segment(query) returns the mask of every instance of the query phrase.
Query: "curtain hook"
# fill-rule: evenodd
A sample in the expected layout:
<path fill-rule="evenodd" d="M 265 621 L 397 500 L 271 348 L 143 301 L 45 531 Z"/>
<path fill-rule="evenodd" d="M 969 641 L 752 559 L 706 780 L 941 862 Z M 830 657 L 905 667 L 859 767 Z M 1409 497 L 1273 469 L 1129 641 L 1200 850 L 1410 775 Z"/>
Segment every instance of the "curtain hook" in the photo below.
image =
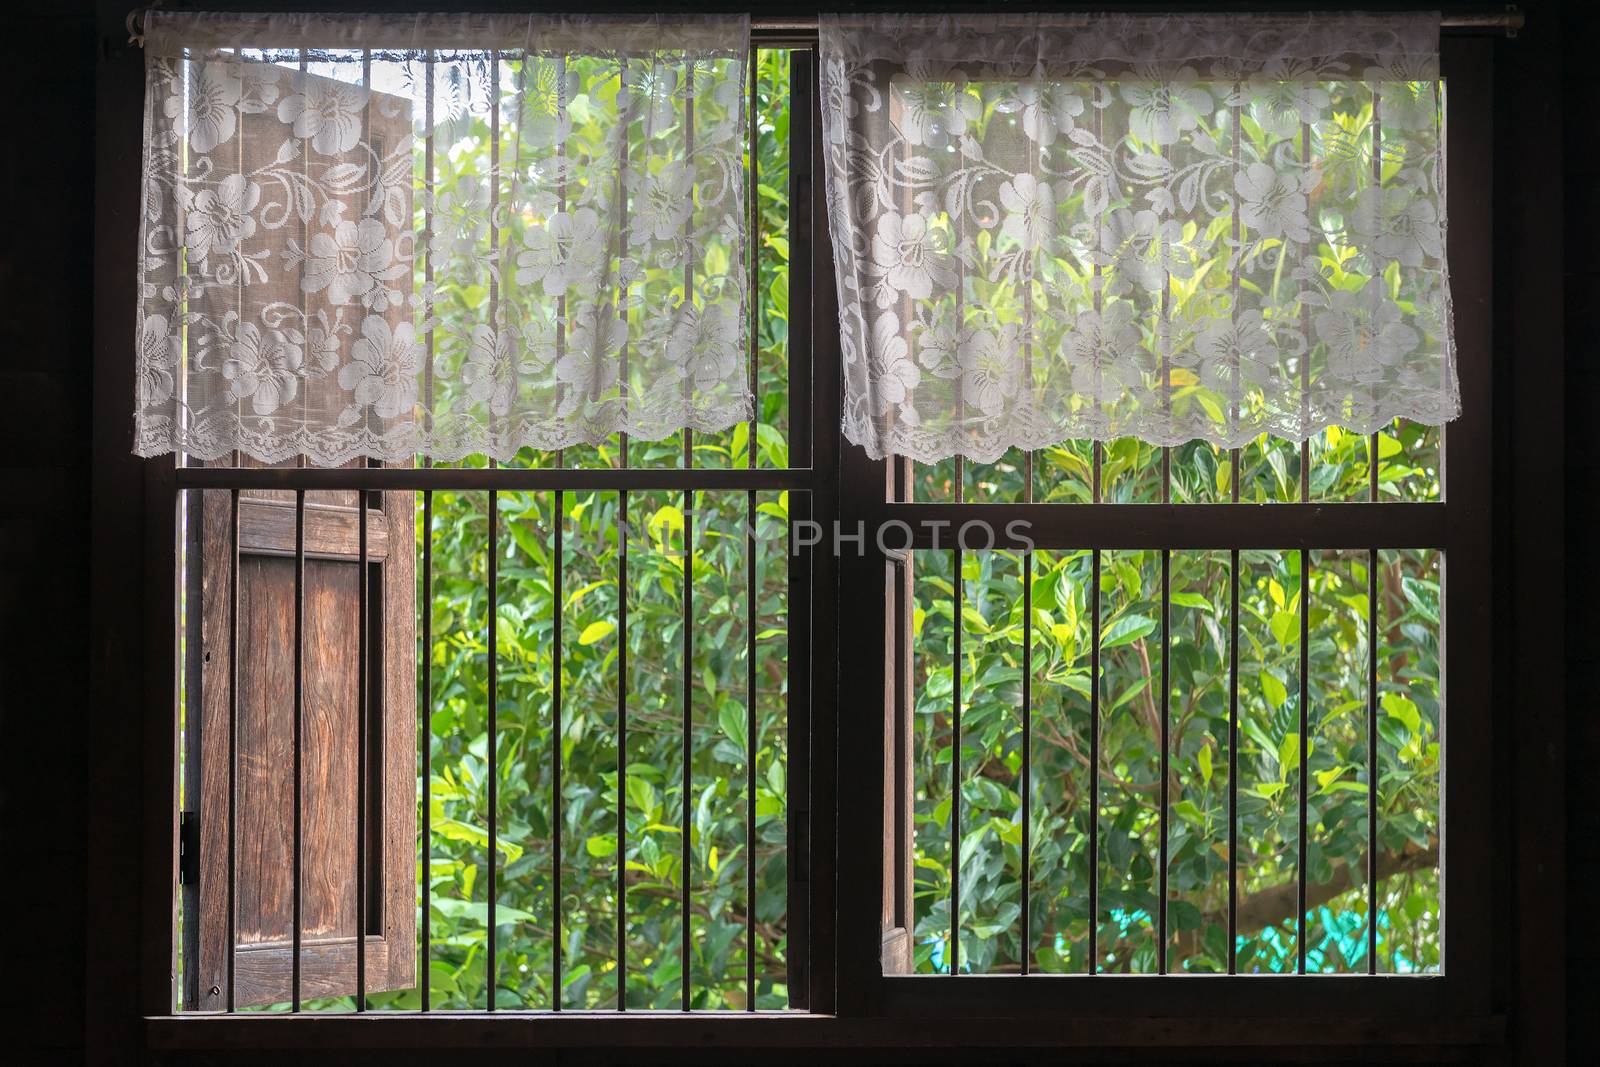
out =
<path fill-rule="evenodd" d="M 142 48 L 145 42 L 145 19 L 148 13 L 161 5 L 162 0 L 153 0 L 153 2 L 130 10 L 125 19 L 125 27 L 128 34 L 128 44 Z"/>

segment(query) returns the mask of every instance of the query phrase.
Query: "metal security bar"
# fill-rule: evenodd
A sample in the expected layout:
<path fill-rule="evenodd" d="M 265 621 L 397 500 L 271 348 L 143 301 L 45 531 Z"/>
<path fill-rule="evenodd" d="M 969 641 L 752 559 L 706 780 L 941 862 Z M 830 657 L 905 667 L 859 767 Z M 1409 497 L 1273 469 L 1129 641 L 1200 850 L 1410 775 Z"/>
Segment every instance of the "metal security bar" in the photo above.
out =
<path fill-rule="evenodd" d="M 681 607 L 683 623 L 680 950 L 683 970 L 680 1010 L 691 1011 L 695 986 L 691 906 L 695 619 L 696 493 L 730 491 L 744 495 L 744 714 L 747 742 L 743 779 L 745 1011 L 757 1011 L 757 644 L 759 605 L 758 493 L 794 493 L 794 517 L 823 517 L 830 506 L 816 492 L 829 473 L 811 466 L 818 406 L 825 426 L 838 424 L 836 387 L 813 388 L 809 324 L 813 277 L 799 267 L 789 273 L 789 373 L 792 467 L 766 468 L 757 465 L 757 417 L 746 424 L 747 454 L 741 468 L 697 468 L 692 431 L 682 431 L 682 468 L 630 468 L 626 433 L 619 436 L 621 467 L 573 469 L 557 451 L 551 467 L 438 467 L 425 455 L 412 467 L 360 465 L 332 468 L 177 465 L 171 482 L 180 500 L 227 492 L 227 802 L 226 854 L 221 864 L 226 895 L 225 1014 L 247 1006 L 236 996 L 241 953 L 237 933 L 240 714 L 241 516 L 263 494 L 291 494 L 293 583 L 290 778 L 292 790 L 288 1005 L 293 1013 L 328 990 L 304 968 L 312 943 L 306 932 L 305 820 L 328 817 L 306 801 L 308 560 L 328 558 L 326 548 L 308 548 L 308 532 L 323 515 L 308 513 L 308 495 L 353 492 L 355 507 L 349 559 L 357 565 L 354 710 L 355 748 L 355 935 L 349 948 L 356 1012 L 368 1011 L 374 834 L 372 797 L 373 637 L 377 607 L 370 578 L 374 538 L 370 515 L 386 493 L 415 493 L 421 518 L 419 704 L 421 926 L 417 978 L 420 1013 L 434 1009 L 428 976 L 432 890 L 432 728 L 435 493 L 484 494 L 485 512 L 486 775 L 485 929 L 486 1013 L 495 1009 L 501 823 L 498 797 L 499 553 L 501 493 L 533 492 L 553 503 L 554 672 L 552 682 L 552 996 L 551 1012 L 563 1010 L 562 746 L 565 724 L 562 668 L 566 498 L 572 492 L 617 494 L 617 833 L 616 1011 L 627 1011 L 628 923 L 627 845 L 629 564 L 627 528 L 630 491 L 680 492 L 684 513 Z M 790 780 L 807 789 L 809 704 L 811 569 L 808 556 L 792 552 L 788 568 L 790 628 Z M 810 202 L 822 194 L 811 175 L 809 56 L 795 51 L 791 106 L 801 109 L 792 122 L 790 182 L 790 242 L 796 264 L 809 263 L 823 215 Z M 808 902 L 804 862 L 809 804 L 795 796 L 790 815 L 790 1003 L 807 1004 Z M 757 58 L 751 51 L 749 102 L 749 386 L 757 392 L 759 256 Z M 436 148 L 430 135 L 421 146 L 424 238 L 432 236 Z M 434 59 L 429 52 L 423 101 L 429 130 L 434 116 Z M 499 104 L 490 108 L 492 173 L 499 173 Z M 425 396 L 434 397 L 433 335 L 426 333 Z M 434 267 L 426 238 L 419 251 L 421 273 L 430 290 Z M 685 265 L 684 299 L 693 299 L 693 266 Z M 685 99 L 683 119 L 692 129 L 695 103 Z M 503 235 L 493 226 L 488 240 L 498 251 Z M 383 534 L 384 551 L 407 551 Z M 501 298 L 497 284 L 490 283 L 490 307 Z M 557 330 L 558 352 L 568 339 Z"/>

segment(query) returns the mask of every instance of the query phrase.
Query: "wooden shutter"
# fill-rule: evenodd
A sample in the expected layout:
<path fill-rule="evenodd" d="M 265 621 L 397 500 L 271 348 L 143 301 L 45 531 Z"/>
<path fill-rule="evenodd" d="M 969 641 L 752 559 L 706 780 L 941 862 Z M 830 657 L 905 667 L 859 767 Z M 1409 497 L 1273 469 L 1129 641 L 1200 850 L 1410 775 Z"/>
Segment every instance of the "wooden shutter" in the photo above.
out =
<path fill-rule="evenodd" d="M 356 937 L 364 937 L 368 993 L 414 986 L 417 934 L 415 524 L 413 493 L 401 491 L 368 495 L 368 730 L 358 737 L 359 581 L 358 494 L 347 491 L 308 493 L 305 509 L 301 791 L 301 996 L 303 1000 L 356 993 Z M 190 493 L 187 516 L 190 666 L 186 743 L 185 1005 L 200 1011 L 226 1008 L 228 952 L 235 952 L 235 1007 L 287 1002 L 291 997 L 292 947 L 295 500 L 293 491 L 241 492 L 239 534 L 235 864 L 235 937 L 228 939 L 229 716 L 230 712 L 229 608 L 232 574 L 229 492 Z M 368 310 L 354 301 L 335 308 L 324 293 L 302 293 L 299 271 L 283 268 L 283 253 L 330 224 L 316 213 L 274 230 L 258 230 L 256 248 L 270 253 L 271 283 L 246 287 L 242 318 L 255 321 L 276 301 L 351 327 L 340 339 L 346 357 Z M 374 91 L 363 138 L 380 158 L 410 149 L 410 101 Z M 283 124 L 240 115 L 240 170 L 247 175 L 274 165 L 283 142 Z M 357 757 L 366 753 L 366 929 L 357 931 Z M 333 376 L 311 374 L 295 402 L 314 412 L 336 410 L 348 401 Z M 288 164 L 315 172 L 338 164 L 373 165 L 363 144 L 343 158 L 315 155 Z M 358 220 L 371 204 L 368 190 L 356 189 L 344 201 L 343 219 Z M 402 301 L 382 312 L 393 326 L 410 318 Z"/>

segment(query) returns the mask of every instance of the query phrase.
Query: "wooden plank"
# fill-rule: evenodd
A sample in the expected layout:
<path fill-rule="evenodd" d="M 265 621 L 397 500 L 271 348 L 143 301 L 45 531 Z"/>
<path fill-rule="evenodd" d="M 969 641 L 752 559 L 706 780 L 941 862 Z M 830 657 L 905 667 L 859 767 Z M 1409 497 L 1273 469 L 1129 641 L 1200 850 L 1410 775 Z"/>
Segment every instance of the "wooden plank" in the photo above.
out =
<path fill-rule="evenodd" d="M 901 975 L 910 973 L 912 968 L 912 944 L 909 931 L 904 926 L 895 926 L 885 930 L 882 939 L 880 951 L 880 965 L 885 975 Z"/>
<path fill-rule="evenodd" d="M 240 945 L 279 943 L 290 938 L 292 838 L 290 761 L 293 619 L 292 561 L 272 557 L 246 556 L 241 559 L 239 702 L 238 935 Z M 302 898 L 302 933 L 307 939 L 354 935 L 354 901 L 341 887 L 353 880 L 353 828 L 343 816 L 354 810 L 356 573 L 349 564 L 307 560 L 305 571 Z"/>
<path fill-rule="evenodd" d="M 359 555 L 359 516 L 355 507 L 308 502 L 305 509 L 305 551 L 307 558 L 357 562 Z M 292 502 L 286 505 L 278 500 L 241 499 L 240 530 L 241 550 L 249 554 L 293 557 L 295 512 Z M 387 558 L 390 541 L 389 526 L 381 510 L 368 508 L 368 563 L 381 563 Z"/>
<path fill-rule="evenodd" d="M 368 758 L 379 800 L 371 808 L 380 825 L 379 833 L 368 836 L 379 852 L 373 859 L 379 875 L 377 886 L 379 908 L 368 908 L 369 931 L 381 932 L 385 942 L 384 966 L 375 968 L 370 948 L 367 957 L 367 991 L 410 988 L 417 981 L 416 952 L 418 916 L 416 890 L 418 862 L 417 811 L 418 693 L 416 677 L 417 623 L 415 559 L 416 515 L 414 495 L 409 490 L 382 493 L 383 524 L 369 524 L 369 539 L 384 527 L 388 543 L 397 547 L 386 557 L 376 589 L 379 600 L 369 612 L 374 627 L 367 644 L 379 667 L 369 692 L 369 716 L 381 731 L 376 760 Z"/>
<path fill-rule="evenodd" d="M 290 947 L 282 944 L 241 949 L 236 964 L 238 1004 L 269 1004 L 286 1002 L 290 997 Z M 355 972 L 356 946 L 353 936 L 327 940 L 305 939 L 302 943 L 302 999 L 348 995 L 350 988 L 349 976 Z M 368 934 L 365 947 L 369 989 L 388 988 L 391 966 L 388 938 Z"/>

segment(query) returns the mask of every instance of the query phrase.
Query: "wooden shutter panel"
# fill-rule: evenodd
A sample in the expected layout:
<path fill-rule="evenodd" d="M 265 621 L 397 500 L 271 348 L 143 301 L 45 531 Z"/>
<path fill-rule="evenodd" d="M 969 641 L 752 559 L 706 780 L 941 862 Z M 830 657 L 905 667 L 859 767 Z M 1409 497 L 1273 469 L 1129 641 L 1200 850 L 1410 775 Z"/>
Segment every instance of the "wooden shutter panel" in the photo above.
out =
<path fill-rule="evenodd" d="M 368 993 L 415 985 L 417 940 L 415 522 L 413 493 L 387 492 L 368 495 L 368 731 L 358 738 L 359 514 L 356 492 L 307 493 L 305 529 L 301 784 L 301 998 L 307 999 L 356 993 L 356 936 L 364 937 Z M 186 787 L 190 879 L 185 886 L 185 1006 L 202 1011 L 227 1007 L 227 953 L 235 951 L 235 1007 L 286 1002 L 291 998 L 293 858 L 294 494 L 285 490 L 240 493 L 235 860 L 235 938 L 228 939 L 229 707 L 230 493 L 223 491 L 191 492 L 188 511 L 190 663 Z M 340 342 L 346 356 L 368 310 L 353 301 L 336 309 L 324 293 L 302 293 L 299 272 L 280 266 L 291 241 L 303 249 L 325 221 L 317 214 L 256 235 L 275 266 L 269 284 L 248 286 L 240 317 L 250 320 L 275 301 L 352 325 Z M 410 150 L 410 101 L 374 91 L 362 140 L 380 157 Z M 286 130 L 274 117 L 240 116 L 240 171 L 248 174 L 275 163 Z M 366 748 L 366 930 L 357 931 L 357 746 Z M 298 401 L 312 411 L 336 410 L 346 402 L 333 376 L 307 377 Z M 371 167 L 365 144 L 358 144 L 344 159 L 317 154 L 289 164 L 314 170 L 345 163 Z M 360 219 L 371 203 L 366 189 L 349 192 L 342 218 Z M 411 315 L 402 301 L 382 312 L 392 327 Z"/>

